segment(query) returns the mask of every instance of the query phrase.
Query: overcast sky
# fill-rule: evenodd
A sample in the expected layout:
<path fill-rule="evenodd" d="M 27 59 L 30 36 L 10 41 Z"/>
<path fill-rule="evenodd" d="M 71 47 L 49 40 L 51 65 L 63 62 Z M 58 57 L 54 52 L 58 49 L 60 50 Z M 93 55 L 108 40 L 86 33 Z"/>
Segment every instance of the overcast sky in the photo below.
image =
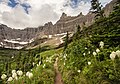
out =
<path fill-rule="evenodd" d="M 5 24 L 10 27 L 12 28 L 21 29 L 28 27 L 37 27 L 46 23 L 50 21 L 54 23 L 58 20 L 63 12 L 70 16 L 77 16 L 81 11 L 84 15 L 88 13 L 91 5 L 90 2 L 90 0 L 0 0 L 0 23 Z M 102 4 L 104 6 L 112 0 L 100 0 L 100 1 Z"/>

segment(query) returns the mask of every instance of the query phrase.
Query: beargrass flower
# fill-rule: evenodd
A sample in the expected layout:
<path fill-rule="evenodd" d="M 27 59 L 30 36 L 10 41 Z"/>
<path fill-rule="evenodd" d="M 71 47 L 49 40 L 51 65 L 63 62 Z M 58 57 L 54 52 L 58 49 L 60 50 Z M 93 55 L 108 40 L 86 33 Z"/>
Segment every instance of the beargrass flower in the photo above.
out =
<path fill-rule="evenodd" d="M 87 54 L 83 53 L 84 56 Z"/>
<path fill-rule="evenodd" d="M 28 72 L 27 71 L 26 76 L 28 76 L 30 72 Z"/>
<path fill-rule="evenodd" d="M 6 74 L 2 74 L 1 79 L 5 80 L 4 79 L 8 76 Z"/>
<path fill-rule="evenodd" d="M 98 54 L 95 52 L 93 52 L 93 55 L 96 56 Z"/>
<path fill-rule="evenodd" d="M 64 64 L 65 66 L 65 61 Z"/>
<path fill-rule="evenodd" d="M 36 65 L 39 66 L 39 64 Z"/>
<path fill-rule="evenodd" d="M 18 70 L 17 73 L 20 77 L 21 76 L 23 75 L 23 72 L 20 70 Z"/>
<path fill-rule="evenodd" d="M 98 53 L 101 51 L 97 48 L 96 51 Z"/>
<path fill-rule="evenodd" d="M 18 77 L 16 75 L 15 80 L 18 80 Z"/>
<path fill-rule="evenodd" d="M 41 61 L 39 61 L 39 66 L 41 63 Z"/>
<path fill-rule="evenodd" d="M 77 70 L 78 73 L 82 72 L 80 71 L 82 70 Z"/>
<path fill-rule="evenodd" d="M 26 76 L 28 76 L 28 78 L 32 78 L 33 76 L 34 75 L 30 72 L 28 72 L 27 71 Z"/>
<path fill-rule="evenodd" d="M 34 61 L 33 64 L 32 62 L 33 66 L 35 65 Z"/>
<path fill-rule="evenodd" d="M 88 62 L 88 65 L 91 65 L 91 62 Z"/>
<path fill-rule="evenodd" d="M 120 50 L 117 50 L 116 53 L 117 56 L 120 57 Z"/>
<path fill-rule="evenodd" d="M 46 65 L 44 63 L 43 67 L 44 69 Z"/>
<path fill-rule="evenodd" d="M 87 53 L 90 54 L 90 51 Z"/>
<path fill-rule="evenodd" d="M 11 78 L 10 76 L 7 81 L 9 82 L 13 80 L 12 76 Z"/>
<path fill-rule="evenodd" d="M 12 70 L 12 73 L 16 73 L 16 70 Z"/>
<path fill-rule="evenodd" d="M 110 55 L 111 60 L 114 60 L 116 56 L 116 52 L 113 51 Z"/>
<path fill-rule="evenodd" d="M 12 77 L 15 78 L 17 77 L 17 74 L 16 73 L 12 73 Z"/>
<path fill-rule="evenodd" d="M 101 41 L 99 45 L 102 49 L 104 46 L 104 42 Z"/>
<path fill-rule="evenodd" d="M 29 73 L 28 77 L 31 78 L 33 77 L 33 74 L 31 73 Z"/>
<path fill-rule="evenodd" d="M 13 58 L 14 58 L 14 56 L 10 57 Z"/>

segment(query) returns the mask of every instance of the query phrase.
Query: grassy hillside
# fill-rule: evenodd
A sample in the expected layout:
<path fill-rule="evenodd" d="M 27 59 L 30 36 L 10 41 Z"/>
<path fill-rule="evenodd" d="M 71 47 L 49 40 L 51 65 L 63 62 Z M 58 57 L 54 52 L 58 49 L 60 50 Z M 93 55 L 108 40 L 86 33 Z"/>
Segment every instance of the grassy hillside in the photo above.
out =
<path fill-rule="evenodd" d="M 64 84 L 119 84 L 120 82 L 120 66 L 119 68 L 120 62 L 120 6 L 118 5 L 117 7 L 109 17 L 106 17 L 98 19 L 94 24 L 88 27 L 83 29 L 77 36 L 77 37 L 78 38 L 73 40 L 73 41 L 68 47 L 65 52 L 66 54 L 59 58 L 59 70 L 61 71 L 63 78 Z M 72 37 L 75 38 L 76 38 L 76 37 Z M 76 36 L 75 34 L 74 36 Z"/>

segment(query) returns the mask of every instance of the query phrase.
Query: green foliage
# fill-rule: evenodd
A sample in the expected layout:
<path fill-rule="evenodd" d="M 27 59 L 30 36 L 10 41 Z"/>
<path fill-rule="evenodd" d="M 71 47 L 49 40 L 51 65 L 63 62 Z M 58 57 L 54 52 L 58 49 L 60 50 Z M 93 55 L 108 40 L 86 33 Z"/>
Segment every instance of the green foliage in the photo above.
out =
<path fill-rule="evenodd" d="M 73 40 L 76 40 L 80 38 L 80 30 L 81 28 L 78 24 L 75 34 L 73 36 Z"/>
<path fill-rule="evenodd" d="M 120 5 L 117 5 L 113 12 L 111 13 L 109 17 L 105 18 L 107 17 L 100 18 L 92 25 L 88 27 L 83 29 L 78 35 L 79 35 L 79 38 L 75 40 L 70 44 L 66 50 L 67 57 L 66 55 L 65 59 L 64 56 L 61 56 L 59 62 L 59 69 L 61 72 L 63 76 L 64 83 L 67 84 L 119 84 L 120 82 L 120 66 L 119 68 L 120 62 L 120 57 L 116 57 L 114 61 L 110 59 L 110 55 L 112 51 L 115 51 L 120 50 L 120 10 Z M 104 43 L 104 48 L 100 48 L 99 45 L 100 41 L 103 41 Z M 97 53 L 96 56 L 93 56 L 93 52 L 96 52 L 97 47 L 101 51 Z M 89 61 L 92 64 L 88 64 Z M 98 1 L 96 0 L 91 0 L 94 1 Z M 90 50 L 90 54 L 89 52 Z M 96 6 L 97 8 L 97 5 Z"/>
<path fill-rule="evenodd" d="M 68 30 L 65 38 L 64 47 L 63 53 L 65 51 L 68 45 L 68 41 L 69 37 L 68 34 Z"/>

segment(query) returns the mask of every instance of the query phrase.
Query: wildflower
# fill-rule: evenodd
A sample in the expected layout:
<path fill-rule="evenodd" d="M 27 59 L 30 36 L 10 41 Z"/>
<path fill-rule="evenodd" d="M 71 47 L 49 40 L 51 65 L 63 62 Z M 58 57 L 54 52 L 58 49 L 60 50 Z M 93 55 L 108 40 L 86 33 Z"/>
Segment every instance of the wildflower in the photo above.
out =
<path fill-rule="evenodd" d="M 99 45 L 102 49 L 104 45 L 104 42 L 101 41 Z"/>
<path fill-rule="evenodd" d="M 31 73 L 29 73 L 28 77 L 31 78 L 33 77 L 33 74 Z"/>
<path fill-rule="evenodd" d="M 7 81 L 9 82 L 13 80 L 12 76 L 11 78 L 10 76 Z"/>
<path fill-rule="evenodd" d="M 35 65 L 34 61 L 33 64 L 32 62 L 33 66 Z"/>
<path fill-rule="evenodd" d="M 36 65 L 39 66 L 39 64 Z"/>
<path fill-rule="evenodd" d="M 12 73 L 12 77 L 15 78 L 17 77 L 17 74 L 16 73 Z"/>
<path fill-rule="evenodd" d="M 88 65 L 91 65 L 91 62 L 88 62 Z"/>
<path fill-rule="evenodd" d="M 120 56 L 120 50 L 117 50 L 116 53 L 119 58 Z"/>
<path fill-rule="evenodd" d="M 49 62 L 48 58 L 46 61 L 47 62 Z"/>
<path fill-rule="evenodd" d="M 65 66 L 65 61 L 64 64 Z"/>
<path fill-rule="evenodd" d="M 39 66 L 41 63 L 41 61 L 39 61 Z"/>
<path fill-rule="evenodd" d="M 28 76 L 30 72 L 28 72 L 27 71 L 26 76 Z"/>
<path fill-rule="evenodd" d="M 17 73 L 20 77 L 21 76 L 23 75 L 23 72 L 20 70 L 18 70 Z"/>
<path fill-rule="evenodd" d="M 96 51 L 98 53 L 101 51 L 97 48 Z"/>
<path fill-rule="evenodd" d="M 110 55 L 111 60 L 114 60 L 116 56 L 116 52 L 113 51 Z"/>
<path fill-rule="evenodd" d="M 12 73 L 16 73 L 16 70 L 12 70 Z"/>
<path fill-rule="evenodd" d="M 82 54 L 85 56 L 85 53 Z"/>
<path fill-rule="evenodd" d="M 63 58 L 66 58 L 67 56 L 67 54 L 65 54 L 64 53 Z"/>
<path fill-rule="evenodd" d="M 77 70 L 78 73 L 82 72 L 80 71 L 82 70 Z"/>
<path fill-rule="evenodd" d="M 13 58 L 14 58 L 14 56 L 10 57 Z"/>
<path fill-rule="evenodd" d="M 84 48 L 87 49 L 87 47 Z"/>
<path fill-rule="evenodd" d="M 93 52 L 93 55 L 96 56 L 98 54 L 95 52 Z"/>
<path fill-rule="evenodd" d="M 87 53 L 90 54 L 90 51 Z"/>
<path fill-rule="evenodd" d="M 4 79 L 8 76 L 6 74 L 2 74 L 1 79 L 5 80 Z"/>
<path fill-rule="evenodd" d="M 34 77 L 32 76 L 34 75 L 30 72 L 27 72 L 26 75 L 27 76 L 30 78 Z"/>
<path fill-rule="evenodd" d="M 44 69 L 46 65 L 44 63 L 43 67 Z"/>
<path fill-rule="evenodd" d="M 16 75 L 15 79 L 18 80 L 18 77 Z"/>

